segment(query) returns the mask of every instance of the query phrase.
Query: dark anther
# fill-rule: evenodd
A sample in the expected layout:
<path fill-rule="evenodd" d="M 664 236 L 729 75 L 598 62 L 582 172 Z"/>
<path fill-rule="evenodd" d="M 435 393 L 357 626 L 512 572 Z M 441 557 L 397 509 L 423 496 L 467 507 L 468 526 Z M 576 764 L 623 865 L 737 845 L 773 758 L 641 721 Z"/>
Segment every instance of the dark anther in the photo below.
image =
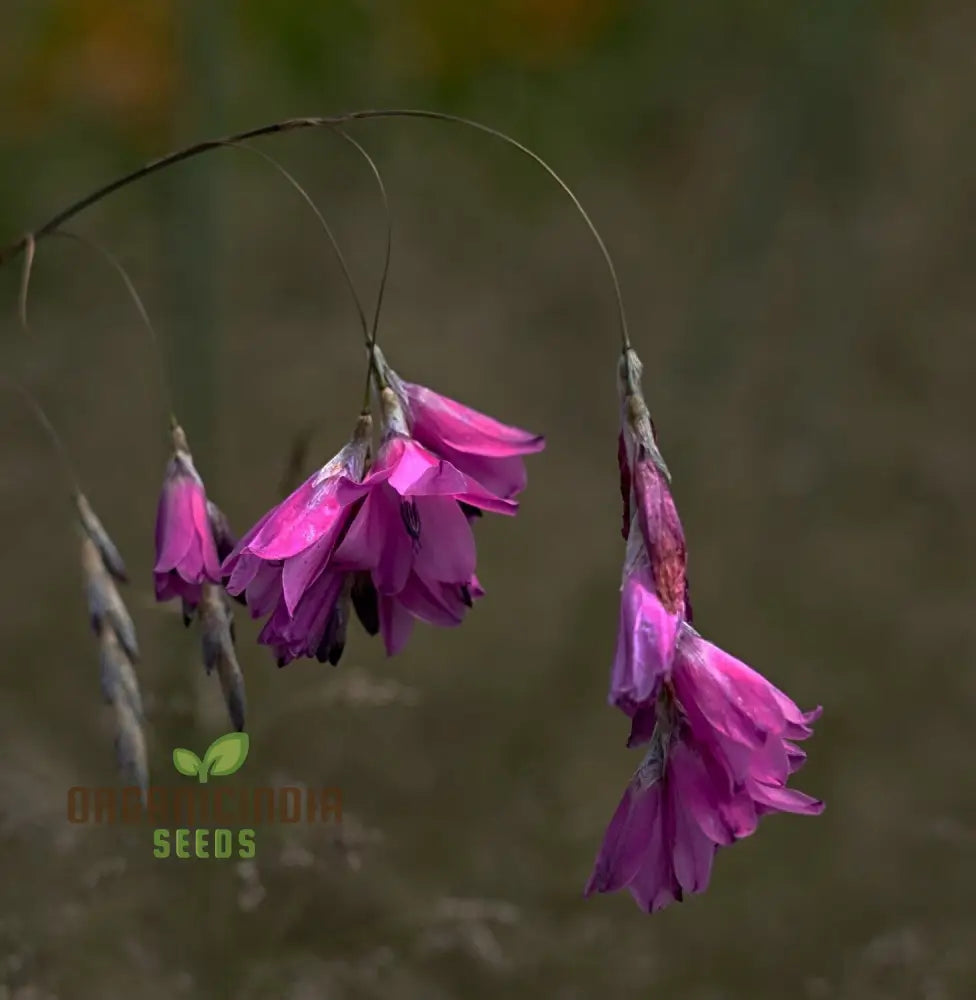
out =
<path fill-rule="evenodd" d="M 415 501 L 412 500 L 408 501 L 402 501 L 400 507 L 402 521 L 408 534 L 415 542 L 419 542 L 421 527 L 420 518 Z"/>
<path fill-rule="evenodd" d="M 375 636 L 379 631 L 380 624 L 379 620 L 378 595 L 371 578 L 369 572 L 357 572 L 351 591 L 352 602 L 358 618 L 366 632 L 371 636 Z"/>
<path fill-rule="evenodd" d="M 333 666 L 338 665 L 345 647 L 348 616 L 348 605 L 344 599 L 340 599 L 335 606 L 329 617 L 322 639 L 316 651 L 316 659 L 321 663 L 329 662 Z"/>

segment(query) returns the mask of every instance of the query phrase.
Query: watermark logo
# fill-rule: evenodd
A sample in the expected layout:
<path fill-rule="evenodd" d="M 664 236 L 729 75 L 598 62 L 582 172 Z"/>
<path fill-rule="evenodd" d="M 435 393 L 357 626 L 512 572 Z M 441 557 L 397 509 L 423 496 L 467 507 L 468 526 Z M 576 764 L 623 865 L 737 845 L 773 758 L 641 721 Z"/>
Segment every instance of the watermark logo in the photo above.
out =
<path fill-rule="evenodd" d="M 184 826 L 173 831 L 163 826 L 153 831 L 153 853 L 156 858 L 167 858 L 173 850 L 178 858 L 192 857 L 225 859 L 235 856 L 246 859 L 253 858 L 255 851 L 255 829 L 243 828 L 234 831 L 224 826 L 215 829 L 199 828 L 193 830 L 191 854 L 191 830 Z M 173 765 L 179 773 L 188 777 L 196 777 L 201 785 L 207 783 L 209 776 L 226 777 L 235 773 L 243 766 L 249 751 L 249 735 L 243 732 L 233 732 L 219 737 L 211 743 L 201 759 L 191 750 L 177 746 L 173 752 Z"/>
<path fill-rule="evenodd" d="M 240 769 L 246 760 L 249 749 L 249 736 L 243 732 L 233 732 L 220 737 L 214 741 L 206 751 L 202 760 L 191 750 L 177 747 L 173 752 L 173 763 L 179 773 L 188 777 L 196 776 L 201 784 L 206 783 L 210 775 L 221 777 L 230 776 Z"/>
<path fill-rule="evenodd" d="M 228 778 L 240 771 L 248 757 L 251 743 L 247 734 L 236 732 L 217 737 L 200 758 L 188 748 L 176 747 L 171 755 L 176 772 L 197 782 L 168 786 L 105 788 L 72 787 L 67 793 L 67 820 L 73 824 L 139 825 L 152 827 L 153 854 L 156 858 L 203 859 L 253 858 L 256 850 L 256 827 L 273 824 L 338 823 L 342 821 L 342 793 L 338 787 L 308 788 L 295 786 L 249 787 L 221 781 L 211 783 L 210 778 Z"/>

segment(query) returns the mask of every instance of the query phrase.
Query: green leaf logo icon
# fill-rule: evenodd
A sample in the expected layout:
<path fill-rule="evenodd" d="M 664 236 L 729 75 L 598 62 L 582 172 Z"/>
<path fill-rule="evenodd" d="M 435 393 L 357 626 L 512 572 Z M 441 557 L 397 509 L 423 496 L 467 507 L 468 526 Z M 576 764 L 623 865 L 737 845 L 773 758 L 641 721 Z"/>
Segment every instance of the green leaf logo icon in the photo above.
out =
<path fill-rule="evenodd" d="M 173 760 L 176 770 L 183 775 L 190 777 L 196 776 L 200 783 L 206 783 L 211 775 L 220 777 L 232 775 L 244 765 L 249 749 L 249 735 L 244 732 L 235 732 L 220 737 L 214 741 L 205 753 L 202 761 L 190 750 L 183 748 L 176 748 L 173 752 Z"/>
<path fill-rule="evenodd" d="M 246 732 L 233 732 L 217 739 L 213 742 L 206 752 L 200 769 L 201 781 L 206 781 L 205 775 L 221 776 L 228 776 L 236 772 L 243 764 L 247 756 L 249 748 L 249 738 Z"/>
<path fill-rule="evenodd" d="M 173 762 L 176 769 L 179 773 L 189 777 L 194 777 L 199 773 L 201 766 L 201 761 L 193 751 L 183 748 L 176 748 L 173 752 Z"/>

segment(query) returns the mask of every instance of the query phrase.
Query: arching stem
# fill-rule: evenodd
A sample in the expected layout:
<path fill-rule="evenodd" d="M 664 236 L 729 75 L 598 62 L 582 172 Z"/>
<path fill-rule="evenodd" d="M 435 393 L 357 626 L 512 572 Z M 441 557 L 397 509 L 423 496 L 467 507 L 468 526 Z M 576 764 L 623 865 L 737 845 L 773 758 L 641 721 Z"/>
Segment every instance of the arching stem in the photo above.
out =
<path fill-rule="evenodd" d="M 623 351 L 630 349 L 630 338 L 617 274 L 607 247 L 598 230 L 572 190 L 550 165 L 537 154 L 513 138 L 491 127 L 469 119 L 445 113 L 418 109 L 374 109 L 324 117 L 293 118 L 265 125 L 229 136 L 201 142 L 161 157 L 107 184 L 72 204 L 36 229 L 0 251 L 0 266 L 18 255 L 35 242 L 48 235 L 80 212 L 113 193 L 147 176 L 216 148 L 262 136 L 303 129 L 339 126 L 353 121 L 386 118 L 421 118 L 455 123 L 486 133 L 512 146 L 534 161 L 548 173 L 570 199 L 595 239 L 606 264 L 613 284 L 618 312 L 621 343 Z"/>

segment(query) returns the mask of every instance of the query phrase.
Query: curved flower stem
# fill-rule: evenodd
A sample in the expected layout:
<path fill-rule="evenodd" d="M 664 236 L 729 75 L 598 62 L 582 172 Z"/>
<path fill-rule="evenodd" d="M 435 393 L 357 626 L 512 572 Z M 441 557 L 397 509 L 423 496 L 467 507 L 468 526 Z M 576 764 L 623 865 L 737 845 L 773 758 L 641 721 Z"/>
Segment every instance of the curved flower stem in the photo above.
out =
<path fill-rule="evenodd" d="M 498 130 L 473 120 L 447 113 L 410 109 L 387 110 L 355 112 L 348 114 L 349 119 L 391 118 L 422 118 L 459 124 L 477 130 L 501 140 L 527 156 L 543 169 L 557 184 L 569 198 L 580 215 L 595 240 L 607 266 L 613 284 L 618 314 L 622 351 L 626 352 L 631 347 L 627 320 L 617 273 L 607 246 L 592 220 L 573 191 L 557 172 L 539 155 L 517 140 Z"/>
<path fill-rule="evenodd" d="M 596 227 L 569 186 L 540 156 L 513 138 L 489 126 L 456 115 L 419 109 L 372 109 L 331 116 L 287 119 L 228 136 L 200 142 L 157 159 L 107 184 L 72 204 L 36 229 L 0 251 L 0 266 L 18 255 L 35 242 L 48 235 L 80 212 L 113 193 L 149 175 L 219 147 L 262 136 L 303 129 L 340 126 L 358 120 L 386 118 L 422 118 L 464 125 L 495 137 L 519 150 L 543 168 L 569 197 L 596 241 L 610 273 L 618 308 L 621 343 L 623 351 L 630 349 L 630 338 L 618 278 L 609 252 Z"/>
<path fill-rule="evenodd" d="M 376 181 L 383 205 L 386 231 L 385 238 L 385 251 L 384 262 L 378 289 L 371 330 L 366 344 L 371 348 L 376 343 L 378 326 L 389 271 L 392 246 L 392 223 L 388 196 L 382 176 L 374 160 L 361 144 L 340 127 L 335 127 L 334 131 L 354 148 L 367 162 Z"/>
<path fill-rule="evenodd" d="M 29 234 L 25 239 L 25 256 L 18 296 L 18 317 L 25 333 L 30 333 L 27 311 L 30 281 L 32 274 L 36 248 L 36 242 L 33 236 Z"/>
<path fill-rule="evenodd" d="M 5 384 L 22 398 L 49 440 L 61 464 L 73 496 L 78 497 L 82 492 L 78 477 L 63 441 L 43 407 L 31 391 L 18 380 L 0 372 L 0 384 Z"/>
<path fill-rule="evenodd" d="M 151 339 L 156 357 L 161 390 L 170 414 L 171 423 L 175 422 L 172 390 L 160 339 L 148 315 L 146 308 L 127 271 L 120 261 L 112 252 L 95 240 L 71 231 L 56 228 L 50 235 L 73 240 L 101 255 L 106 261 L 119 275 Z"/>
<path fill-rule="evenodd" d="M 259 156 L 267 162 L 289 183 L 306 203 L 318 220 L 334 250 L 347 285 L 353 298 L 364 337 L 369 340 L 369 329 L 363 305 L 348 267 L 345 257 L 331 228 L 312 198 L 292 174 L 274 157 L 262 150 L 243 141 L 227 141 L 225 145 L 246 150 Z"/>
<path fill-rule="evenodd" d="M 61 464 L 74 496 L 78 497 L 81 493 L 78 476 L 63 441 L 44 408 L 33 393 L 21 381 L 0 372 L 0 384 L 5 384 L 21 397 L 48 438 Z M 29 291 L 36 249 L 36 240 L 29 234 L 24 238 L 22 247 L 26 252 L 21 278 L 18 299 L 18 317 L 25 333 L 30 333 L 27 314 Z"/>

